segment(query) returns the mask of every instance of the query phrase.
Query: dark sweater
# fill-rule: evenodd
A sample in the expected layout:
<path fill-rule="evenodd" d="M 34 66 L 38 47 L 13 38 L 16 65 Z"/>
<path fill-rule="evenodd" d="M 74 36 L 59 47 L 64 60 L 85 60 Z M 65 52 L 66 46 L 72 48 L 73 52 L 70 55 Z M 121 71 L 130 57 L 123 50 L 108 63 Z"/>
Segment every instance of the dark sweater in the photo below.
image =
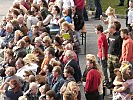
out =
<path fill-rule="evenodd" d="M 109 36 L 108 41 L 109 45 L 108 54 L 114 55 L 120 57 L 122 48 L 122 38 L 120 37 L 120 33 L 119 32 L 115 32 L 115 33 Z"/>

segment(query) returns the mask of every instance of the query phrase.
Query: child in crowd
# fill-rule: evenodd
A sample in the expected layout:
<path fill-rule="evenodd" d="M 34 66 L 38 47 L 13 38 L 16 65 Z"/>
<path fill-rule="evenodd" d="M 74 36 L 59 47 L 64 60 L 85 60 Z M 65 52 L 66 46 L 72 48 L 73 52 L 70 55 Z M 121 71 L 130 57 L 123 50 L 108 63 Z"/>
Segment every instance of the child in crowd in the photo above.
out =
<path fill-rule="evenodd" d="M 115 9 L 114 9 L 109 6 L 105 13 L 107 16 L 108 16 L 106 20 L 104 19 L 102 15 L 101 15 L 100 19 L 101 17 L 101 22 L 102 20 L 104 24 L 108 24 L 108 29 L 109 27 L 109 26 L 115 22 L 116 20 L 117 22 L 117 19 L 115 15 Z M 108 31 L 108 30 L 109 29 L 105 30 Z"/>

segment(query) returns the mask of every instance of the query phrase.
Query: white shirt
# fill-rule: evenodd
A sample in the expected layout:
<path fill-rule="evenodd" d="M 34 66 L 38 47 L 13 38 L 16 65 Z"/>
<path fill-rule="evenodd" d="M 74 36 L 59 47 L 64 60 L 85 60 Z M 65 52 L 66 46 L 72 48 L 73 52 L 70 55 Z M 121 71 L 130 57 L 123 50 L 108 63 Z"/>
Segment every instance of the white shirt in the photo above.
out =
<path fill-rule="evenodd" d="M 31 70 L 34 74 L 35 76 L 36 74 L 38 66 L 39 67 L 36 63 L 32 63 L 29 65 L 25 65 L 25 67 L 27 70 Z"/>
<path fill-rule="evenodd" d="M 19 69 L 18 69 L 15 75 L 21 77 L 23 80 L 24 71 L 26 71 L 26 69 L 27 68 L 23 67 Z"/>
<path fill-rule="evenodd" d="M 131 24 L 133 21 L 133 8 L 129 8 L 128 15 L 128 24 Z"/>
<path fill-rule="evenodd" d="M 74 1 L 72 0 L 63 0 L 63 8 L 69 8 L 74 7 Z"/>

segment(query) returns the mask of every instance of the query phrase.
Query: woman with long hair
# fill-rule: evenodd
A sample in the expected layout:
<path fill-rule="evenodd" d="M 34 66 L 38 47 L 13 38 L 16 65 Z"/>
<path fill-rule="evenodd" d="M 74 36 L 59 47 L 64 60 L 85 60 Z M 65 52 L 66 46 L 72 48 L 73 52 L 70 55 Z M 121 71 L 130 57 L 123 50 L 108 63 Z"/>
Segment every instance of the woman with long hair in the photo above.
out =
<path fill-rule="evenodd" d="M 89 100 L 99 100 L 99 98 L 100 96 L 101 99 L 100 100 L 102 100 L 102 99 L 101 96 L 102 97 L 103 91 L 102 82 L 104 78 L 103 75 L 103 73 L 99 66 L 96 62 L 96 58 L 95 55 L 91 54 L 87 54 L 86 57 L 87 63 L 86 67 L 87 66 L 83 75 L 83 79 L 86 80 L 85 89 L 86 95 L 86 99 Z"/>

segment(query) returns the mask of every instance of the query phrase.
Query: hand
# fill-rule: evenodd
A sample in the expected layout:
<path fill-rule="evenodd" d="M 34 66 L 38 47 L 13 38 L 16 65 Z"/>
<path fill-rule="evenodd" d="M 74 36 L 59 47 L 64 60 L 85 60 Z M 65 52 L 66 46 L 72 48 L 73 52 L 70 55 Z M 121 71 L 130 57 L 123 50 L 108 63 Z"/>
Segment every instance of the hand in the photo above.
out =
<path fill-rule="evenodd" d="M 100 19 L 103 21 L 104 20 L 102 15 L 100 15 Z"/>
<path fill-rule="evenodd" d="M 105 57 L 102 57 L 102 60 L 105 60 Z"/>

